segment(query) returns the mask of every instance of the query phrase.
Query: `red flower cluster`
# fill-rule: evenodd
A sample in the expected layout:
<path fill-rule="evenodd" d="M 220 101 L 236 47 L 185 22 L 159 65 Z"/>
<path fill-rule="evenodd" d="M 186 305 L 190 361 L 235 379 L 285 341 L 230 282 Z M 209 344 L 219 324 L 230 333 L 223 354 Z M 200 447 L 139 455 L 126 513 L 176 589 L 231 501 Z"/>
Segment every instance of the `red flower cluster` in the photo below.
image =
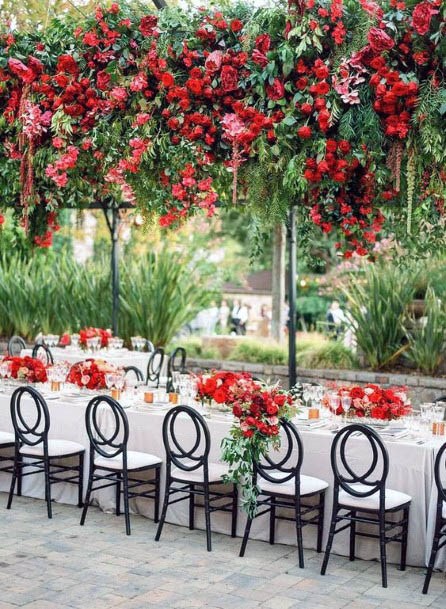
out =
<path fill-rule="evenodd" d="M 87 346 L 87 339 L 98 337 L 102 338 L 101 339 L 101 347 L 107 347 L 108 345 L 109 338 L 111 338 L 112 334 L 110 330 L 100 329 L 102 328 L 87 327 L 79 331 L 80 340 L 79 338 L 80 345 Z"/>
<path fill-rule="evenodd" d="M 368 384 L 363 387 L 358 386 L 342 387 L 337 390 L 339 396 L 349 396 L 351 399 L 351 406 L 348 415 L 360 418 L 367 417 L 380 420 L 394 420 L 410 414 L 412 410 L 407 394 L 407 389 L 404 387 L 390 387 L 386 389 L 374 384 Z M 335 413 L 339 415 L 343 413 L 343 408 L 339 405 Z M 329 399 L 326 396 L 323 400 L 326 405 L 330 407 Z"/>
<path fill-rule="evenodd" d="M 23 357 L 5 357 L 3 361 L 11 361 L 11 375 L 13 379 L 24 380 L 33 383 L 37 382 L 42 383 L 47 381 L 47 377 L 46 366 L 40 359 L 27 356 Z"/>
<path fill-rule="evenodd" d="M 67 377 L 67 382 L 74 384 L 80 387 L 84 387 L 91 390 L 106 389 L 105 375 L 108 373 L 118 372 L 118 368 L 102 360 L 87 359 L 85 361 L 76 363 L 71 367 Z"/>

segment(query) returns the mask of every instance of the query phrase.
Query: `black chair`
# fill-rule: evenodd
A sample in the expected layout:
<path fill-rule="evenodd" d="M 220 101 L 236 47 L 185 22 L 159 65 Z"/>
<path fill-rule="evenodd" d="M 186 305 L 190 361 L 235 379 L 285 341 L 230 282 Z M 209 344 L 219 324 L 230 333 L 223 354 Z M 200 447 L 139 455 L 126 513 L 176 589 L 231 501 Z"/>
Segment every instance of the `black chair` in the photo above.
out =
<path fill-rule="evenodd" d="M 427 594 L 434 567 L 435 562 L 438 551 L 446 545 L 446 482 L 445 478 L 446 468 L 446 443 L 444 443 L 440 449 L 435 460 L 434 473 L 438 496 L 437 500 L 436 517 L 433 541 L 429 563 L 422 592 Z"/>
<path fill-rule="evenodd" d="M 349 557 L 352 562 L 355 558 L 355 541 L 357 535 L 379 539 L 382 577 L 382 587 L 387 588 L 387 571 L 386 548 L 387 543 L 396 541 L 401 543 L 400 570 L 404 571 L 406 566 L 408 523 L 411 497 L 405 493 L 385 488 L 389 469 L 389 459 L 387 450 L 378 434 L 370 427 L 360 424 L 352 424 L 341 429 L 334 438 L 331 449 L 331 464 L 334 476 L 334 487 L 333 506 L 330 530 L 321 571 L 321 575 L 325 574 L 335 534 L 350 528 L 350 540 Z M 356 473 L 347 453 L 348 443 L 353 435 L 362 437 L 363 442 L 367 441 L 371 452 L 371 463 L 364 473 Z M 357 532 L 356 525 L 361 523 L 378 526 L 379 534 Z M 389 514 L 394 514 L 403 512 L 399 520 L 390 520 L 385 517 Z M 343 521 L 348 522 L 337 529 L 337 524 Z M 366 444 L 361 453 L 366 454 Z M 360 441 L 359 437 L 353 440 Z"/>
<path fill-rule="evenodd" d="M 32 352 L 32 357 L 41 359 L 47 365 L 54 365 L 54 359 L 51 351 L 48 346 L 42 343 L 39 343 L 34 345 Z"/>
<path fill-rule="evenodd" d="M 47 505 L 48 518 L 52 518 L 51 499 L 51 484 L 62 482 L 76 484 L 78 488 L 78 506 L 82 508 L 83 488 L 83 468 L 85 448 L 80 443 L 64 440 L 48 439 L 48 434 L 50 427 L 50 417 L 48 407 L 42 395 L 32 387 L 22 386 L 15 390 L 11 397 L 10 410 L 15 433 L 15 451 L 12 481 L 7 505 L 7 509 L 11 508 L 16 480 L 23 477 L 43 472 L 45 477 L 45 498 Z M 78 465 L 61 464 L 65 459 L 78 457 Z M 33 407 L 34 411 L 34 418 L 28 411 Z M 31 468 L 31 471 L 23 472 L 27 468 Z"/>
<path fill-rule="evenodd" d="M 231 512 L 231 536 L 236 537 L 237 511 L 237 485 L 231 485 L 231 490 L 227 492 L 223 491 L 211 490 L 210 486 L 225 484 L 222 478 L 228 473 L 228 466 L 220 463 L 209 463 L 209 455 L 211 444 L 209 429 L 203 417 L 193 408 L 186 406 L 178 406 L 171 409 L 166 415 L 163 422 L 163 441 L 166 452 L 166 482 L 164 499 L 161 517 L 156 535 L 155 541 L 159 541 L 165 520 L 168 506 L 181 501 L 189 500 L 189 530 L 195 530 L 195 497 L 203 497 L 204 503 L 207 545 L 207 550 L 211 551 L 211 527 L 210 514 L 215 511 Z M 193 437 L 186 447 L 177 435 L 187 424 L 187 418 L 191 425 Z M 186 496 L 171 499 L 179 493 Z"/>
<path fill-rule="evenodd" d="M 86 427 L 90 442 L 89 474 L 86 498 L 80 524 L 84 525 L 91 497 L 91 492 L 112 486 L 116 486 L 116 515 L 120 515 L 120 499 L 122 493 L 124 500 L 124 511 L 127 536 L 131 534 L 130 522 L 129 499 L 134 497 L 154 499 L 154 519 L 157 523 L 159 519 L 160 475 L 162 459 L 151 454 L 128 450 L 129 428 L 128 420 L 125 411 L 117 401 L 108 396 L 98 396 L 89 401 L 86 411 Z M 109 409 L 113 427 L 106 433 L 100 423 L 98 409 L 104 405 Z M 128 475 L 142 472 L 154 470 L 154 478 L 150 480 L 142 480 Z M 149 490 L 137 492 L 132 490 L 142 486 L 150 486 Z M 95 482 L 99 482 L 100 486 L 92 487 Z"/>
<path fill-rule="evenodd" d="M 176 388 L 175 389 L 174 382 L 174 373 L 180 373 L 182 374 L 187 373 L 186 364 L 186 358 L 187 356 L 185 348 L 181 347 L 178 347 L 170 354 L 169 358 L 167 370 L 167 377 L 166 392 L 174 392 Z"/>
<path fill-rule="evenodd" d="M 146 347 L 148 352 L 153 353 L 155 350 L 154 344 L 149 340 L 146 340 Z"/>
<path fill-rule="evenodd" d="M 26 344 L 23 338 L 19 336 L 14 335 L 9 339 L 7 347 L 7 352 L 9 356 L 13 357 L 20 356 L 21 351 L 26 348 Z"/>
<path fill-rule="evenodd" d="M 141 382 L 139 381 L 144 381 L 144 376 L 140 369 L 138 367 L 134 366 L 130 365 L 132 366 L 128 366 L 124 367 L 125 378 L 126 377 L 130 374 L 134 374 L 136 378 L 136 381 Z"/>
<path fill-rule="evenodd" d="M 317 551 L 321 553 L 324 517 L 325 492 L 329 485 L 324 480 L 300 474 L 304 453 L 302 441 L 295 426 L 291 423 L 284 420 L 280 423 L 282 428 L 281 439 L 281 451 L 272 451 L 259 462 L 254 460 L 254 484 L 258 486 L 260 492 L 257 501 L 257 517 L 269 512 L 270 516 L 269 531 L 269 543 L 274 545 L 275 537 L 275 525 L 277 519 L 295 522 L 296 529 L 299 563 L 300 568 L 304 568 L 304 561 L 302 529 L 305 525 L 312 524 L 317 526 Z M 240 557 L 244 556 L 253 518 L 248 517 L 240 552 Z M 293 518 L 277 514 L 277 508 L 283 508 L 294 511 Z M 312 504 L 303 503 L 302 498 L 317 497 L 317 501 Z"/>
<path fill-rule="evenodd" d="M 156 348 L 151 355 L 148 362 L 146 384 L 153 383 L 155 388 L 159 388 L 160 378 L 163 366 L 165 354 L 163 348 Z"/>

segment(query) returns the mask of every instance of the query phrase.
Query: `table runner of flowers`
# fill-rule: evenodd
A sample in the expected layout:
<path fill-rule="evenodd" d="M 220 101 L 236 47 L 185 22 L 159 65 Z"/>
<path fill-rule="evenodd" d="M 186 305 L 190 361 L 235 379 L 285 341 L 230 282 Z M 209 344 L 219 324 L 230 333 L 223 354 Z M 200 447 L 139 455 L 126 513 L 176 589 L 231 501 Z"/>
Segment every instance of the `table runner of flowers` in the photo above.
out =
<path fill-rule="evenodd" d="M 351 404 L 347 417 L 351 418 L 355 417 L 359 418 L 363 418 L 367 417 L 378 420 L 394 420 L 406 416 L 412 412 L 412 408 L 407 393 L 407 388 L 398 386 L 392 386 L 387 388 L 383 388 L 375 384 L 367 384 L 364 386 L 344 386 L 336 388 L 336 392 L 340 399 L 342 395 L 348 395 L 351 399 Z M 333 406 L 330 402 L 328 395 L 323 398 L 324 405 L 333 410 Z M 336 415 L 343 415 L 343 410 L 340 402 L 335 411 Z"/>

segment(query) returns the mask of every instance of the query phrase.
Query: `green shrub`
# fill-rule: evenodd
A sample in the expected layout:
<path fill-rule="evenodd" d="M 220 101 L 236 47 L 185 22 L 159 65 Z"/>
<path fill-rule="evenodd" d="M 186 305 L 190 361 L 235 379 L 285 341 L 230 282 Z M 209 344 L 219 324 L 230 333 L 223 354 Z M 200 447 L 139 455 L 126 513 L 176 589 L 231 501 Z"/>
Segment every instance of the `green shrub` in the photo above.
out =
<path fill-rule="evenodd" d="M 303 352 L 297 354 L 297 359 L 298 365 L 305 368 L 327 369 L 353 369 L 358 367 L 358 362 L 354 353 L 340 342 L 332 341 L 327 342 L 314 347 Z"/>
<path fill-rule="evenodd" d="M 218 360 L 222 358 L 217 348 L 215 347 L 203 345 L 201 338 L 197 337 L 191 337 L 182 339 L 170 349 L 169 347 L 169 352 L 176 346 L 183 346 L 186 350 L 188 358 L 197 359 L 207 359 Z"/>
<path fill-rule="evenodd" d="M 275 365 L 286 365 L 288 361 L 288 353 L 286 347 L 273 343 L 258 341 L 252 339 L 240 341 L 230 353 L 227 359 L 252 363 Z"/>
<path fill-rule="evenodd" d="M 405 336 L 405 332 L 403 324 L 408 304 L 412 301 L 417 280 L 417 273 L 412 269 L 404 269 L 389 265 L 370 264 L 366 267 L 364 281 L 361 276 L 353 276 L 348 286 L 344 291 L 348 300 L 350 312 L 355 328 L 356 341 L 359 349 L 365 356 L 369 365 L 374 369 L 379 369 L 388 365 L 398 357 L 406 348 L 403 343 Z"/>
<path fill-rule="evenodd" d="M 446 313 L 434 290 L 428 287 L 425 298 L 425 310 L 424 317 L 419 320 L 412 318 L 409 320 L 410 326 L 406 331 L 408 342 L 408 349 L 405 355 L 409 361 L 415 364 L 418 370 L 431 375 L 437 371 L 444 357 L 446 325 Z"/>

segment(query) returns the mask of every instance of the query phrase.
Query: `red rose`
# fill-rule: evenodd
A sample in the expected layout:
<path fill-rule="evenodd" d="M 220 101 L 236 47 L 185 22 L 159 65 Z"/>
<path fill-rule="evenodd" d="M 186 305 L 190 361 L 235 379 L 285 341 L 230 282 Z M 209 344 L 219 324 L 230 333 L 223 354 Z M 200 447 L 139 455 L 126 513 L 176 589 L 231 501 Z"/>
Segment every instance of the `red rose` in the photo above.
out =
<path fill-rule="evenodd" d="M 8 58 L 8 66 L 11 72 L 18 77 L 25 83 L 29 84 L 35 80 L 36 76 L 35 72 L 26 66 L 20 61 L 14 58 Z"/>
<path fill-rule="evenodd" d="M 394 40 L 383 30 L 372 26 L 368 34 L 368 39 L 370 46 L 374 52 L 379 54 L 394 47 Z"/>
<path fill-rule="evenodd" d="M 222 388 L 218 388 L 214 393 L 213 398 L 217 403 L 222 404 L 226 402 L 227 398 L 227 396 L 226 391 Z"/>
<path fill-rule="evenodd" d="M 266 91 L 267 95 L 271 100 L 276 101 L 283 98 L 285 94 L 284 84 L 277 78 L 275 78 L 272 85 L 266 85 Z"/>
<path fill-rule="evenodd" d="M 264 54 L 257 49 L 254 49 L 252 54 L 252 58 L 253 62 L 262 67 L 264 67 L 268 64 L 268 60 L 265 54 Z"/>
<path fill-rule="evenodd" d="M 233 415 L 238 418 L 239 418 L 242 416 L 243 412 L 242 408 L 238 405 L 234 405 L 233 408 Z"/>
<path fill-rule="evenodd" d="M 222 67 L 221 74 L 222 88 L 224 92 L 228 92 L 233 91 L 238 89 L 238 73 L 236 69 L 229 65 L 225 65 Z"/>
<path fill-rule="evenodd" d="M 78 67 L 76 62 L 71 55 L 66 54 L 59 56 L 56 68 L 57 72 L 63 72 L 75 75 L 78 73 Z"/>
<path fill-rule="evenodd" d="M 416 6 L 413 12 L 411 25 L 418 34 L 422 36 L 426 35 L 429 31 L 433 15 L 438 14 L 439 11 L 435 9 L 431 3 L 426 1 L 427 2 L 422 2 Z"/>
<path fill-rule="evenodd" d="M 359 398 L 360 399 L 364 398 L 365 394 L 364 390 L 360 387 L 353 387 L 350 391 L 350 397 L 353 399 Z"/>
<path fill-rule="evenodd" d="M 271 39 L 269 35 L 267 34 L 262 34 L 257 37 L 255 41 L 255 45 L 256 49 L 260 51 L 262 54 L 266 54 L 270 49 L 271 43 Z"/>
<path fill-rule="evenodd" d="M 297 131 L 298 136 L 304 139 L 308 139 L 311 137 L 312 133 L 311 128 L 308 126 L 301 126 Z"/>
<path fill-rule="evenodd" d="M 350 143 L 349 142 L 345 140 L 341 140 L 338 145 L 339 149 L 343 154 L 347 154 L 351 149 Z"/>
<path fill-rule="evenodd" d="M 102 90 L 102 91 L 107 89 L 109 84 L 111 80 L 111 78 L 110 74 L 104 71 L 101 71 L 97 73 L 96 82 L 98 89 Z"/>
<path fill-rule="evenodd" d="M 285 403 L 287 400 L 287 396 L 284 394 L 277 394 L 274 398 L 275 403 L 279 406 L 282 407 Z M 269 412 L 268 414 L 270 414 Z"/>
<path fill-rule="evenodd" d="M 241 31 L 243 27 L 243 23 L 238 19 L 235 19 L 231 21 L 230 25 L 230 29 L 235 33 Z"/>
<path fill-rule="evenodd" d="M 140 22 L 139 29 L 143 36 L 147 37 L 152 35 L 157 24 L 157 17 L 153 15 L 142 17 Z"/>
<path fill-rule="evenodd" d="M 174 77 L 168 72 L 164 72 L 162 75 L 161 80 L 162 84 L 167 88 L 172 87 L 174 84 Z"/>

